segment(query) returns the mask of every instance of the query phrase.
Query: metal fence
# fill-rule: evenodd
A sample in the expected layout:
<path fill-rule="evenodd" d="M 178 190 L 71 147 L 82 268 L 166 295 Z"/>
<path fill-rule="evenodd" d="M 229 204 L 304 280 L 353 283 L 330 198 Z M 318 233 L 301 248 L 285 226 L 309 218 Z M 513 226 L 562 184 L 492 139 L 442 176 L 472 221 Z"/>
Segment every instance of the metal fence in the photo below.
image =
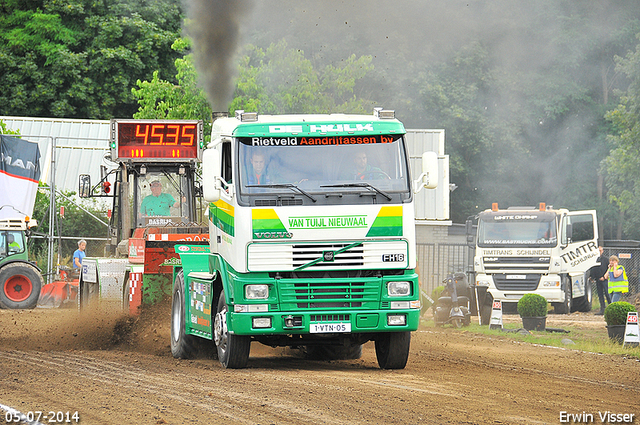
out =
<path fill-rule="evenodd" d="M 432 243 L 422 244 L 418 243 L 417 248 L 417 259 L 420 275 L 420 286 L 430 296 L 434 288 L 441 285 L 445 277 L 450 273 L 464 272 L 471 281 L 474 279 L 473 264 L 474 249 L 469 247 L 465 244 L 454 244 Z M 635 248 L 617 247 L 604 247 L 604 255 L 608 257 L 612 255 L 619 256 L 620 264 L 625 267 L 629 283 L 629 296 L 640 293 L 640 247 Z"/>
<path fill-rule="evenodd" d="M 640 291 L 640 247 L 636 248 L 616 247 L 604 247 L 604 255 L 608 257 L 615 254 L 620 260 L 619 264 L 623 266 L 627 274 L 629 285 L 629 295 L 638 294 Z"/>
<path fill-rule="evenodd" d="M 420 273 L 421 287 L 428 295 L 431 295 L 433 289 L 438 286 L 442 285 L 442 282 L 449 273 L 453 273 L 462 272 L 468 274 L 473 271 L 473 250 L 469 248 L 466 244 L 444 244 L 429 243 L 425 244 L 417 244 L 417 261 Z"/>

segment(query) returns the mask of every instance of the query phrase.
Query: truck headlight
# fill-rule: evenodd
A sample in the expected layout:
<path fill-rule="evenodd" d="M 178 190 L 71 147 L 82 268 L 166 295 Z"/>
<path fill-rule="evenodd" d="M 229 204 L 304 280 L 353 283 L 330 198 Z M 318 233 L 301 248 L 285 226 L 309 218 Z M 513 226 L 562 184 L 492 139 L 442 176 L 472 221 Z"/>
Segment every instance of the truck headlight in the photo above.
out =
<path fill-rule="evenodd" d="M 479 280 L 476 282 L 476 286 L 481 287 L 488 287 L 490 286 L 490 282 L 487 280 Z"/>
<path fill-rule="evenodd" d="M 405 326 L 406 324 L 406 315 L 388 315 L 387 318 L 387 324 L 390 326 Z"/>
<path fill-rule="evenodd" d="M 250 285 L 245 285 L 245 299 L 267 299 L 269 295 L 268 285 L 264 284 L 254 284 Z"/>
<path fill-rule="evenodd" d="M 411 287 L 410 282 L 406 281 L 394 281 L 388 283 L 388 296 L 406 296 L 410 295 Z"/>

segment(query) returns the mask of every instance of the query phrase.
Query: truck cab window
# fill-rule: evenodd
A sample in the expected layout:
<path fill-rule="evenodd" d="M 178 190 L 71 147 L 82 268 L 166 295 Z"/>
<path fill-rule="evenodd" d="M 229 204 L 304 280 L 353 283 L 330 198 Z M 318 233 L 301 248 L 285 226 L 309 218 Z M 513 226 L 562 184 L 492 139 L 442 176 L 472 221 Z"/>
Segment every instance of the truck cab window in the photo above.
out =
<path fill-rule="evenodd" d="M 575 215 L 570 217 L 570 222 L 572 225 L 572 242 L 577 242 L 590 240 L 595 238 L 593 231 L 594 226 L 593 223 L 593 215 Z"/>

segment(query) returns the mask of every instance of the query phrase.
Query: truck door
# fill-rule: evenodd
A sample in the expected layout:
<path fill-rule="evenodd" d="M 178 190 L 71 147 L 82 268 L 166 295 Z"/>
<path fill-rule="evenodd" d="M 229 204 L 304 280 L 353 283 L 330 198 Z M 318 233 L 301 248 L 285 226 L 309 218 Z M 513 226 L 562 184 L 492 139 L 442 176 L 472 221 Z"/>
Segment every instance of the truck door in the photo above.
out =
<path fill-rule="evenodd" d="M 560 239 L 561 253 L 560 253 L 563 272 L 567 272 L 573 274 L 583 273 L 594 266 L 599 255 L 597 247 L 597 236 L 598 234 L 596 212 L 595 210 L 582 211 L 570 212 L 562 217 L 562 225 Z"/>

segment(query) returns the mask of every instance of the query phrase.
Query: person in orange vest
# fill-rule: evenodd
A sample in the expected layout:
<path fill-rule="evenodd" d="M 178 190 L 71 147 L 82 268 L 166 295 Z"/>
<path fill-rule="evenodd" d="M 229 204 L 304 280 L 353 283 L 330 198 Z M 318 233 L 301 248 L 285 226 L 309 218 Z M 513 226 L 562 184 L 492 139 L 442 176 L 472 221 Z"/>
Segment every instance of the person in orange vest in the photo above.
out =
<path fill-rule="evenodd" d="M 621 265 L 619 265 L 619 260 L 617 256 L 613 255 L 609 258 L 608 278 L 609 282 L 608 291 L 611 295 L 611 302 L 616 302 L 621 300 L 622 294 L 628 292 L 628 280 L 625 268 Z"/>

